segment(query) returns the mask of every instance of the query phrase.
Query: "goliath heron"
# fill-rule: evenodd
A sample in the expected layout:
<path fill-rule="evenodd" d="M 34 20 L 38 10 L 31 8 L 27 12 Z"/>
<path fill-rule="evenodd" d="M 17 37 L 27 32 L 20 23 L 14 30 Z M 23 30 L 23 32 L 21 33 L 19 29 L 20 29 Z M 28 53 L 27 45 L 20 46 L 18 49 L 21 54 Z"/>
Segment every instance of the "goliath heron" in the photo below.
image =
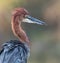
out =
<path fill-rule="evenodd" d="M 30 42 L 25 32 L 22 28 L 21 26 L 21 22 L 34 23 L 41 25 L 45 25 L 46 23 L 37 19 L 30 16 L 28 11 L 26 9 L 22 8 L 17 8 L 13 11 L 12 16 L 11 24 L 12 26 L 12 30 L 15 36 L 18 37 L 19 40 L 11 40 L 3 44 L 3 48 L 0 52 L 0 63 L 27 63 L 27 61 L 30 51 Z"/>

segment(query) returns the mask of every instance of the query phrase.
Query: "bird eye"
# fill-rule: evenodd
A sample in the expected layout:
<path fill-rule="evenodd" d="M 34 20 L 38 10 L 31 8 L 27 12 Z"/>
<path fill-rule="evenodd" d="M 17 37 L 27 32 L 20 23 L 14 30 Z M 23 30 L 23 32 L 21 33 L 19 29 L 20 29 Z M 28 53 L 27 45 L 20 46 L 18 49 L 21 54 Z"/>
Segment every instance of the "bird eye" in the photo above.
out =
<path fill-rule="evenodd" d="M 25 17 L 26 19 L 28 15 L 25 15 Z"/>

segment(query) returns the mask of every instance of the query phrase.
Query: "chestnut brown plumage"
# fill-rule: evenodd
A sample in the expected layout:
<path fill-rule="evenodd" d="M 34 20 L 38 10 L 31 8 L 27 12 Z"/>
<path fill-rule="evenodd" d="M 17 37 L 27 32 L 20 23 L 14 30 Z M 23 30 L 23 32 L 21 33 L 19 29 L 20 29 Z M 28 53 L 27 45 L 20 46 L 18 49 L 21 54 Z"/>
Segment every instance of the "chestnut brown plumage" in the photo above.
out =
<path fill-rule="evenodd" d="M 24 19 L 26 14 L 27 16 L 29 14 L 28 11 L 23 8 L 17 8 L 13 11 L 12 15 L 12 19 L 11 23 L 12 27 L 12 30 L 15 36 L 18 37 L 21 42 L 27 42 L 29 44 L 30 41 L 29 40 L 24 30 L 22 29 L 21 24 L 22 19 Z"/>

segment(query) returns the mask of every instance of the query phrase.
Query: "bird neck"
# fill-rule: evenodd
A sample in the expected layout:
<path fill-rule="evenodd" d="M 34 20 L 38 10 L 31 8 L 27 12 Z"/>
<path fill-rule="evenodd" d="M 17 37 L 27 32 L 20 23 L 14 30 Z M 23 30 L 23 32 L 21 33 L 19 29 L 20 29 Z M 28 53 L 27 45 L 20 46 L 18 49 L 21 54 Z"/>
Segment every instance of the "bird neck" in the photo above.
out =
<path fill-rule="evenodd" d="M 14 17 L 16 16 L 12 16 L 12 22 L 11 20 L 12 30 L 13 32 L 16 37 L 18 37 L 18 39 L 22 42 L 27 42 L 29 46 L 30 42 L 24 30 L 22 29 L 21 24 L 21 20 L 19 20 L 19 17 L 21 16 L 18 16 Z"/>

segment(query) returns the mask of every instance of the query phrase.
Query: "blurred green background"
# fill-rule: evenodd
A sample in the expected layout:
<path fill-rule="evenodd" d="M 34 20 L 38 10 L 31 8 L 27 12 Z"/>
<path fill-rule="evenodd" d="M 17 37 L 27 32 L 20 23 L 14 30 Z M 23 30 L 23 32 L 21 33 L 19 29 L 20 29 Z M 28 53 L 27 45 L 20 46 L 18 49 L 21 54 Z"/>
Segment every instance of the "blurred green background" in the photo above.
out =
<path fill-rule="evenodd" d="M 42 26 L 34 24 L 32 24 L 22 23 L 22 26 L 23 28 L 26 32 L 30 40 L 32 45 L 31 48 L 31 55 L 28 61 L 28 63 L 60 63 L 60 0 L 0 0 L 0 48 L 2 43 L 3 44 L 5 42 L 14 39 L 12 40 L 17 39 L 13 34 L 11 28 L 11 21 L 12 11 L 14 8 L 23 7 L 27 9 L 30 13 L 30 15 L 39 19 L 46 22 L 48 25 L 49 26 Z"/>

